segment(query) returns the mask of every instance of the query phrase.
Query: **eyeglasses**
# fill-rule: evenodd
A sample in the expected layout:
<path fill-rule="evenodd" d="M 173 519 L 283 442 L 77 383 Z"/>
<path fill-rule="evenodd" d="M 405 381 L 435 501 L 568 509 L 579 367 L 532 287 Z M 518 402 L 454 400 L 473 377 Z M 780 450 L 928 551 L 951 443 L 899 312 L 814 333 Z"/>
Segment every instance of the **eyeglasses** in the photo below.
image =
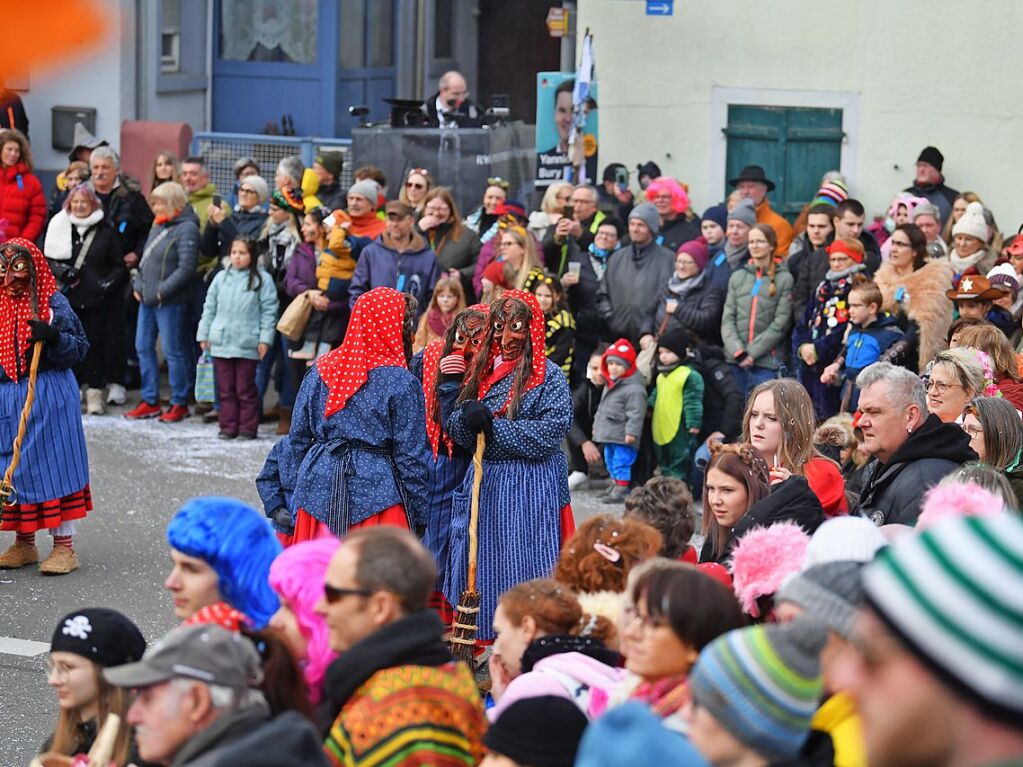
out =
<path fill-rule="evenodd" d="M 936 394 L 940 396 L 949 390 L 954 387 L 961 387 L 961 384 L 953 382 L 949 383 L 937 381 L 933 379 L 928 379 L 924 385 L 926 391 L 929 392 L 933 391 Z"/>
<path fill-rule="evenodd" d="M 622 627 L 631 625 L 635 621 L 639 621 L 640 627 L 644 636 L 648 637 L 655 629 L 666 625 L 665 623 L 658 621 L 647 615 L 641 615 L 635 605 L 628 605 L 622 609 Z"/>
<path fill-rule="evenodd" d="M 346 596 L 351 596 L 349 595 L 368 597 L 376 593 L 371 589 L 347 588 L 343 588 L 335 587 L 325 582 L 324 587 L 324 593 L 326 601 L 330 604 L 334 604 Z"/>
<path fill-rule="evenodd" d="M 426 185 L 419 182 L 408 181 L 404 184 L 406 188 L 417 189 L 425 189 Z"/>
<path fill-rule="evenodd" d="M 891 237 L 890 241 L 892 247 L 912 247 L 910 242 L 905 240 L 897 240 Z"/>
<path fill-rule="evenodd" d="M 674 262 L 676 267 L 696 267 L 696 262 L 691 259 L 678 259 Z"/>
<path fill-rule="evenodd" d="M 979 426 L 970 425 L 962 424 L 961 428 L 965 432 L 973 439 L 983 434 L 983 428 Z"/>
<path fill-rule="evenodd" d="M 74 669 L 64 664 L 55 663 L 51 657 L 44 660 L 44 669 L 47 679 L 54 675 L 58 681 L 67 681 L 70 674 Z"/>
<path fill-rule="evenodd" d="M 244 187 L 240 187 L 239 189 L 239 193 L 256 194 L 257 194 L 255 190 L 251 188 Z"/>

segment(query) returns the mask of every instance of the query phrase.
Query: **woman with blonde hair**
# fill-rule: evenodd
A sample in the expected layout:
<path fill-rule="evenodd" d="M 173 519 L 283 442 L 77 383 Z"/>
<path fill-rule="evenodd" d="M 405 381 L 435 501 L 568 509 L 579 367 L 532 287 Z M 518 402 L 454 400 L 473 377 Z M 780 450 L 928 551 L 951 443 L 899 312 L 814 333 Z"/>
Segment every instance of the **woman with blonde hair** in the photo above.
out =
<path fill-rule="evenodd" d="M 548 231 L 552 227 L 563 217 L 565 207 L 569 205 L 574 186 L 567 182 L 554 182 L 549 185 L 541 201 L 539 209 L 530 213 L 527 228 L 535 236 L 538 241 L 543 241 Z"/>
<path fill-rule="evenodd" d="M 483 282 L 483 303 L 495 300 L 499 289 L 516 289 L 531 292 L 534 284 L 544 276 L 545 272 L 537 254 L 536 241 L 524 228 L 516 224 L 506 224 L 500 228 L 499 249 L 501 260 L 493 263 L 484 271 Z"/>
<path fill-rule="evenodd" d="M 990 376 L 984 368 L 985 362 L 990 368 L 990 359 L 983 353 L 971 348 L 961 346 L 956 348 L 942 351 L 935 356 L 930 372 L 925 384 L 928 411 L 939 418 L 944 423 L 955 423 L 961 416 L 967 404 L 976 396 L 989 396 L 986 380 Z"/>
<path fill-rule="evenodd" d="M 424 211 L 426 195 L 435 187 L 434 181 L 428 170 L 421 168 L 413 168 L 409 172 L 403 185 L 399 192 L 399 200 L 413 208 L 418 218 Z"/>
<path fill-rule="evenodd" d="M 137 627 L 127 618 L 115 610 L 103 608 L 85 608 L 68 614 L 58 622 L 52 637 L 50 654 L 46 661 L 46 679 L 56 693 L 60 712 L 54 730 L 40 751 L 68 756 L 88 753 L 108 715 L 113 714 L 121 718 L 121 724 L 115 739 L 111 763 L 119 767 L 140 761 L 134 751 L 132 729 L 124 722 L 130 702 L 130 690 L 106 684 L 101 671 L 105 668 L 139 661 L 146 648 L 146 642 Z"/>
<path fill-rule="evenodd" d="M 770 468 L 772 481 L 784 480 L 793 475 L 805 477 L 828 517 L 848 513 L 843 477 L 837 463 L 820 454 L 814 447 L 814 433 L 815 425 L 813 404 L 805 388 L 797 380 L 784 378 L 763 382 L 750 393 L 743 419 L 742 442 L 748 442 L 760 451 Z"/>

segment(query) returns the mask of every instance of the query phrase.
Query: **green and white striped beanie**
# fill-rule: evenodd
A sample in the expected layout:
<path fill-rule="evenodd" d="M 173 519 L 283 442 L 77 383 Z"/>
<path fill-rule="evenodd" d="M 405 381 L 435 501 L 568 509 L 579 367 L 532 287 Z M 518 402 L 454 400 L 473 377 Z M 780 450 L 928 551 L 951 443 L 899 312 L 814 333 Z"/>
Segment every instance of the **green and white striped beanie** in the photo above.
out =
<path fill-rule="evenodd" d="M 1023 522 L 1017 514 L 1004 513 L 988 517 L 961 517 L 945 519 L 918 535 L 901 537 L 866 568 L 863 578 L 867 602 L 922 661 L 991 712 L 1018 722 L 1023 713 Z"/>

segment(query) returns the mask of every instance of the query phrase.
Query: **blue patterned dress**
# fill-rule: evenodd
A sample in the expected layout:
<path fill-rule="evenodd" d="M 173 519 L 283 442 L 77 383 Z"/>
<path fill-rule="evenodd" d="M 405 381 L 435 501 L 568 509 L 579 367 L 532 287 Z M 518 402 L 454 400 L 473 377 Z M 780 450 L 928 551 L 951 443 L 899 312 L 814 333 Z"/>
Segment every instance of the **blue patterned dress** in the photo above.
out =
<path fill-rule="evenodd" d="M 572 413 L 571 393 L 566 379 L 559 367 L 547 359 L 543 383 L 523 394 L 516 419 L 494 417 L 492 437 L 484 455 L 478 529 L 479 539 L 477 589 L 482 595 L 477 637 L 486 641 L 494 637 L 492 622 L 499 595 L 522 581 L 549 576 L 559 554 L 561 542 L 561 511 L 570 502 L 567 461 L 561 447 L 571 425 Z M 453 495 L 449 559 L 442 592 L 452 605 L 457 605 L 467 579 L 470 502 L 475 468 L 470 466 L 460 488 Z M 511 373 L 493 385 L 481 401 L 492 412 L 499 412 L 507 401 L 515 376 Z M 447 419 L 447 431 L 457 444 L 469 450 L 475 448 L 476 436 L 466 429 L 461 408 Z"/>
<path fill-rule="evenodd" d="M 328 389 L 315 368 L 306 375 L 297 396 L 289 438 L 295 470 L 291 510 L 294 517 L 299 507 L 341 537 L 351 525 L 363 522 L 376 514 L 397 504 L 404 504 L 411 528 L 426 523 L 427 478 L 429 453 L 426 440 L 424 398 L 419 381 L 405 369 L 393 365 L 370 369 L 366 383 L 348 401 L 344 408 L 324 419 Z M 287 487 L 290 477 L 282 477 L 282 484 Z"/>
<path fill-rule="evenodd" d="M 36 386 L 36 397 L 28 422 L 28 429 L 22 446 L 21 461 L 12 478 L 20 504 L 38 504 L 71 495 L 85 489 L 89 482 L 88 459 L 81 415 L 78 386 L 71 369 L 85 358 L 88 344 L 83 327 L 63 294 L 55 293 L 48 299 L 52 314 L 50 325 L 61 333 L 58 342 L 44 344 Z M 26 355 L 17 383 L 0 367 L 0 474 L 10 464 L 14 439 L 28 388 L 31 351 Z M 3 529 L 18 529 L 17 513 L 7 515 Z M 62 520 L 55 518 L 40 522 L 39 527 L 56 527 Z"/>

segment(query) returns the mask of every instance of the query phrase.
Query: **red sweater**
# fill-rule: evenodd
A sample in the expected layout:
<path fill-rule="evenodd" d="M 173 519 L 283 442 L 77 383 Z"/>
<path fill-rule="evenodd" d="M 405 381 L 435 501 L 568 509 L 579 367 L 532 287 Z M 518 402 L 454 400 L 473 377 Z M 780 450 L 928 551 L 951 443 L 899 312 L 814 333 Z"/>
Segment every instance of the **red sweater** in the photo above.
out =
<path fill-rule="evenodd" d="M 6 220 L 6 238 L 21 237 L 35 242 L 42 233 L 46 222 L 47 212 L 47 205 L 39 179 L 27 169 L 23 162 L 0 170 L 0 220 Z"/>

